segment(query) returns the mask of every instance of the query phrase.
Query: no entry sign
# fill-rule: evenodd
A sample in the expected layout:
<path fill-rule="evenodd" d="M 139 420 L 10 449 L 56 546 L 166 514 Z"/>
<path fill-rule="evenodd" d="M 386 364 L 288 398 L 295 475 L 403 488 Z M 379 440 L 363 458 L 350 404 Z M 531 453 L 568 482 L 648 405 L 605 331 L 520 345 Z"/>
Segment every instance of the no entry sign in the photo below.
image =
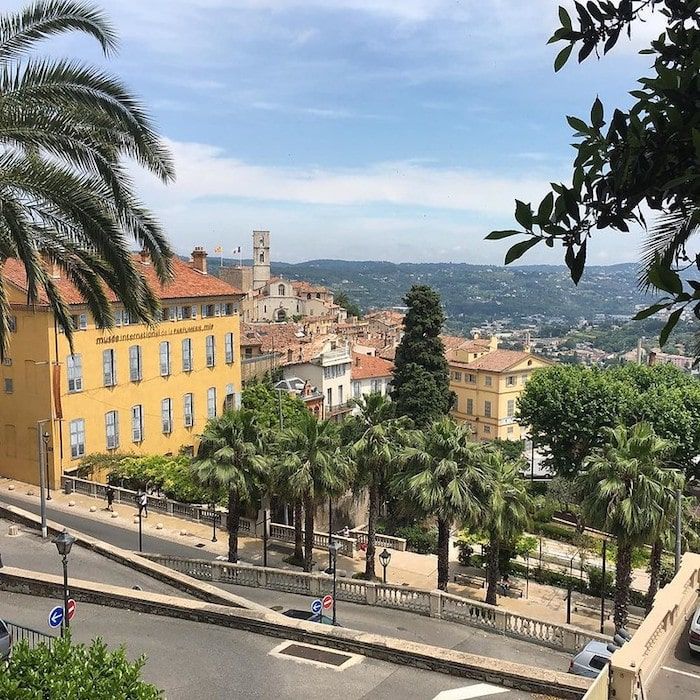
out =
<path fill-rule="evenodd" d="M 333 596 L 329 594 L 322 599 L 322 604 L 324 609 L 328 609 L 332 607 L 333 603 Z"/>

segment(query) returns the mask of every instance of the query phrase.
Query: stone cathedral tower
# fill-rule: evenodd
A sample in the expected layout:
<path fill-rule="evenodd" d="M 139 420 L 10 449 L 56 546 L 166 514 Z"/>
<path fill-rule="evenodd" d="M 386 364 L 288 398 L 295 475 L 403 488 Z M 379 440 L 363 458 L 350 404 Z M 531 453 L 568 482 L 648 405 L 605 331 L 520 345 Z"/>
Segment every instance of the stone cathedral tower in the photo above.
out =
<path fill-rule="evenodd" d="M 270 279 L 270 231 L 253 231 L 253 289 L 258 289 L 264 286 Z"/>

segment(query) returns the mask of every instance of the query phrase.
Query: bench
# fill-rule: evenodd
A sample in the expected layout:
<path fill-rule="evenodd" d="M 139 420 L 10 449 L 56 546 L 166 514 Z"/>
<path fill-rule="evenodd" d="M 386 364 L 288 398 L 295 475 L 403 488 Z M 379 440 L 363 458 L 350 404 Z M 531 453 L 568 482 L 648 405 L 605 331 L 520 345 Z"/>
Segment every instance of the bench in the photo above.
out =
<path fill-rule="evenodd" d="M 454 577 L 454 583 L 461 585 L 477 588 L 483 588 L 485 582 L 485 578 L 481 576 L 472 575 L 466 574 L 456 574 Z"/>
<path fill-rule="evenodd" d="M 511 582 L 507 588 L 505 588 L 499 584 L 498 587 L 498 594 L 502 596 L 522 598 L 524 591 L 522 587 L 515 584 Z"/>

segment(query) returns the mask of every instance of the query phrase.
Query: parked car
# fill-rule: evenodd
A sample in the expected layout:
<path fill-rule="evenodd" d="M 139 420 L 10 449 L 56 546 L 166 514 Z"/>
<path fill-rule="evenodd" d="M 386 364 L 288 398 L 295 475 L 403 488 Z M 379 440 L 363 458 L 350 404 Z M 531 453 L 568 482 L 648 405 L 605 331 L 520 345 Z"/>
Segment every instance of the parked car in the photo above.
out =
<path fill-rule="evenodd" d="M 610 650 L 611 645 L 598 641 L 591 641 L 577 654 L 572 658 L 569 668 L 569 672 L 574 674 L 591 678 L 597 677 L 600 671 L 609 663 L 614 650 Z"/>
<path fill-rule="evenodd" d="M 12 636 L 5 622 L 0 619 L 0 661 L 4 661 L 9 658 L 12 645 Z"/>
<path fill-rule="evenodd" d="M 691 621 L 688 637 L 688 641 L 689 649 L 694 653 L 700 653 L 700 604 L 693 614 Z"/>

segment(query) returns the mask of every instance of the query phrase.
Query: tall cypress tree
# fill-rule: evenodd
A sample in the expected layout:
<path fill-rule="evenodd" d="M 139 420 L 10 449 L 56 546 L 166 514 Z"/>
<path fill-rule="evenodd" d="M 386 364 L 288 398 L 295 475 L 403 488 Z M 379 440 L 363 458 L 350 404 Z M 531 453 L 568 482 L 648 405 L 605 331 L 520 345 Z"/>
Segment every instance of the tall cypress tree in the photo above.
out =
<path fill-rule="evenodd" d="M 453 396 L 449 388 L 449 371 L 440 334 L 444 321 L 444 317 L 439 294 L 429 286 L 414 285 L 403 300 L 409 310 L 404 320 L 404 335 L 397 349 L 396 354 L 392 393 L 392 398 L 396 403 L 397 415 L 410 417 L 418 427 L 423 427 L 448 413 L 452 405 Z"/>

